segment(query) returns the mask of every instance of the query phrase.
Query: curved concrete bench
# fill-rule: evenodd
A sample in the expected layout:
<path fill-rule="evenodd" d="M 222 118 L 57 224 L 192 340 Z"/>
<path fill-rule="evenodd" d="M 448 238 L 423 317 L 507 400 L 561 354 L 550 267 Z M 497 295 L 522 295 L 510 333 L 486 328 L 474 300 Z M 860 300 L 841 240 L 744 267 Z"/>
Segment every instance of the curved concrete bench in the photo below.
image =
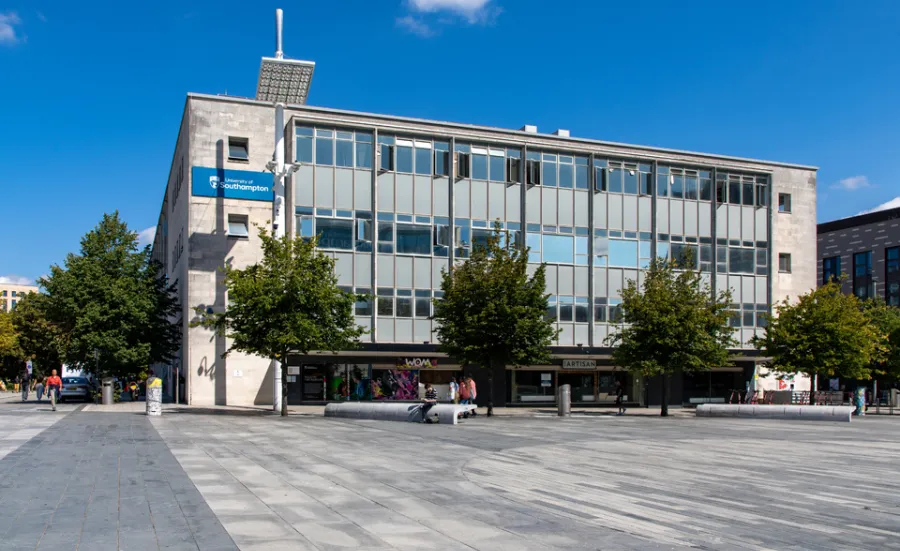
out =
<path fill-rule="evenodd" d="M 423 422 L 422 411 L 423 403 L 351 402 L 327 403 L 325 410 L 325 417 L 360 419 L 367 419 L 408 422 Z M 432 418 L 436 415 L 440 424 L 458 424 L 458 415 L 474 410 L 477 406 L 437 403 L 428 410 L 428 417 Z"/>
<path fill-rule="evenodd" d="M 730 417 L 753 418 L 785 419 L 794 420 L 810 420 L 850 422 L 854 408 L 850 406 L 813 406 L 779 405 L 725 404 L 699 404 L 696 409 L 696 417 Z"/>

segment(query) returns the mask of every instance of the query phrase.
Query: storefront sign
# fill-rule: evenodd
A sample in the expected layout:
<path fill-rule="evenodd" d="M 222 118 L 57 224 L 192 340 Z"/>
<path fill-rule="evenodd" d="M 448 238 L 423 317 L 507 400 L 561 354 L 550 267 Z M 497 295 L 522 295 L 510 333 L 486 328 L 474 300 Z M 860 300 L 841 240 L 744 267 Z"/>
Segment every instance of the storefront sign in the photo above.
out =
<path fill-rule="evenodd" d="M 552 374 L 550 373 L 542 373 L 541 376 L 541 386 L 544 387 L 551 387 L 552 385 Z"/>
<path fill-rule="evenodd" d="M 563 360 L 562 367 L 564 369 L 596 369 L 596 360 L 589 360 L 585 359 L 583 360 Z"/>
<path fill-rule="evenodd" d="M 214 197 L 266 201 L 273 201 L 272 187 L 273 183 L 273 177 L 271 173 L 221 169 L 193 166 L 192 171 L 192 192 L 193 196 Z"/>
<path fill-rule="evenodd" d="M 400 369 L 432 369 L 437 368 L 437 359 L 429 358 L 399 358 L 396 366 Z"/>

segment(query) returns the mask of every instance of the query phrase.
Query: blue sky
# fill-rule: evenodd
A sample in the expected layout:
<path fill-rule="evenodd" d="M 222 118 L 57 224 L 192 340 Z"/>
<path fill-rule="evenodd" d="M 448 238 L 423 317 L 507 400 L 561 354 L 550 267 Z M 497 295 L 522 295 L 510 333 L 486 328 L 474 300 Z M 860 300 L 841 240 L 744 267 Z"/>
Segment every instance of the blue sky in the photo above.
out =
<path fill-rule="evenodd" d="M 285 8 L 285 55 L 317 62 L 309 104 L 514 128 L 529 122 L 546 132 L 565 127 L 575 136 L 818 165 L 818 221 L 853 215 L 893 200 L 900 206 L 900 190 L 892 166 L 900 151 L 900 31 L 900 3 L 893 1 L 639 1 L 626 2 L 507 0 L 343 0 L 335 2 L 239 2 L 235 1 L 71 2 L 60 0 L 16 0 L 0 7 L 0 251 L 0 278 L 33 280 L 78 247 L 80 237 L 97 223 L 103 213 L 118 209 L 135 231 L 154 227 L 158 214 L 187 91 L 254 96 L 260 56 L 273 54 L 273 9 Z"/>

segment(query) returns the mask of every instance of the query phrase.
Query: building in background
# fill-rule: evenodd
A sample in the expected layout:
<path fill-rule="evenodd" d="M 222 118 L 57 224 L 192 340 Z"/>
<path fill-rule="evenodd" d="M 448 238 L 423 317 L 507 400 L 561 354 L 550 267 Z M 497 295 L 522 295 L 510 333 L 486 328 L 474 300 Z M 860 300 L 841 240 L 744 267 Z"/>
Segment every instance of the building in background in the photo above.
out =
<path fill-rule="evenodd" d="M 440 296 L 441 271 L 465 259 L 496 223 L 531 250 L 532 267 L 547 263 L 548 315 L 561 331 L 550 364 L 506 369 L 494 374 L 495 396 L 507 404 L 553 403 L 558 385 L 571 384 L 574 403 L 610 404 L 616 379 L 625 383 L 629 403 L 659 404 L 661 383 L 637 378 L 613 366 L 606 338 L 617 330 L 621 306 L 620 291 L 628 280 L 640 281 L 653 256 L 678 257 L 687 249 L 716 290 L 733 290 L 731 325 L 739 344 L 733 352 L 734 365 L 694 376 L 676 377 L 671 386 L 671 404 L 724 400 L 753 380 L 759 358 L 749 340 L 760 332 L 772 302 L 816 287 L 815 262 L 816 167 L 575 138 L 565 130 L 541 134 L 533 125 L 514 130 L 306 106 L 304 99 L 286 106 L 284 156 L 297 169 L 286 181 L 287 231 L 305 237 L 319 236 L 319 247 L 335 258 L 339 284 L 346 290 L 375 297 L 355 305 L 356 322 L 369 329 L 356 350 L 288 357 L 288 403 L 318 403 L 335 400 L 417 400 L 421 384 L 431 382 L 443 393 L 462 367 L 438 351 L 430 307 Z M 255 225 L 268 226 L 272 217 L 275 109 L 261 79 L 257 99 L 191 94 L 186 99 L 152 251 L 178 289 L 182 306 L 183 344 L 175 365 L 155 367 L 173 393 L 176 372 L 184 377 L 183 395 L 191 404 L 272 404 L 273 371 L 269 360 L 235 353 L 223 358 L 229 342 L 204 328 L 190 326 L 195 308 L 219 312 L 227 305 L 221 266 L 247 267 L 263 257 Z M 487 401 L 487 373 L 476 369 L 480 402 Z"/>
<path fill-rule="evenodd" d="M 846 293 L 852 293 L 863 299 L 879 296 L 891 305 L 900 306 L 900 207 L 822 223 L 817 226 L 818 256 L 817 270 L 819 286 L 829 281 L 843 277 L 842 289 Z"/>
<path fill-rule="evenodd" d="M 28 293 L 40 291 L 38 287 L 34 285 L 24 285 L 8 283 L 0 283 L 0 311 L 8 312 L 14 309 L 21 298 Z"/>

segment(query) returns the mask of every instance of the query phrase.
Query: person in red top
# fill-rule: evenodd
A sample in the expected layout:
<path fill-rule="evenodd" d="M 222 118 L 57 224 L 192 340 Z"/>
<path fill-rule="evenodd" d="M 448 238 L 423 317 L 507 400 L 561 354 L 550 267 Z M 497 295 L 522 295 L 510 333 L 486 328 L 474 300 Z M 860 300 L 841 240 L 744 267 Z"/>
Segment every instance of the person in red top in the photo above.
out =
<path fill-rule="evenodd" d="M 56 403 L 59 398 L 59 393 L 61 390 L 62 383 L 61 378 L 57 375 L 57 371 L 54 369 L 51 374 L 47 379 L 46 385 L 48 393 L 53 392 L 51 398 L 52 410 L 56 412 Z"/>

